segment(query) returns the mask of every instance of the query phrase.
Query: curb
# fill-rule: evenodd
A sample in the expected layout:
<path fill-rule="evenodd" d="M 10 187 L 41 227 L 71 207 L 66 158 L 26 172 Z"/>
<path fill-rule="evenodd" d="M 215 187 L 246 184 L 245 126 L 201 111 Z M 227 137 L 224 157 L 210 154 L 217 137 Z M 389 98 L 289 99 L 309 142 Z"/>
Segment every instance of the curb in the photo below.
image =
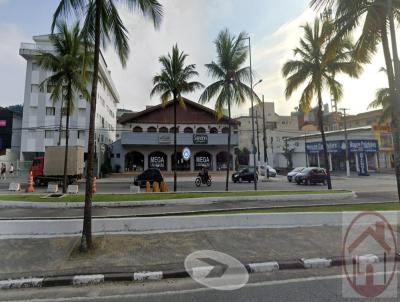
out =
<path fill-rule="evenodd" d="M 240 196 L 218 197 L 189 198 L 185 199 L 150 200 L 148 201 L 131 201 L 109 202 L 93 202 L 92 208 L 117 207 L 154 206 L 175 205 L 189 205 L 193 204 L 200 205 L 210 204 L 222 202 L 232 202 L 239 201 L 243 202 L 250 201 L 254 202 L 261 201 L 299 201 L 306 200 L 310 201 L 317 200 L 319 201 L 340 200 L 347 198 L 356 198 L 357 196 L 355 192 L 346 192 L 342 193 L 312 194 L 284 195 L 252 196 Z M 50 209 L 66 209 L 83 208 L 85 203 L 79 202 L 60 202 L 56 203 L 52 202 L 32 202 L 0 201 L 0 208 L 27 208 Z"/>
<path fill-rule="evenodd" d="M 66 286 L 83 286 L 100 284 L 106 282 L 134 282 L 157 281 L 167 279 L 187 278 L 194 274 L 200 274 L 205 272 L 205 268 L 209 271 L 210 267 L 194 267 L 190 273 L 185 270 L 158 271 L 150 272 L 120 273 L 94 274 L 88 275 L 78 275 L 51 277 L 34 277 L 9 280 L 0 280 L 0 290 L 8 289 L 31 288 Z M 352 262 L 354 259 L 346 259 L 342 257 L 333 257 L 331 258 L 312 258 L 308 259 L 304 258 L 294 260 L 280 261 L 275 261 L 245 264 L 244 266 L 249 274 L 258 273 L 264 273 L 275 272 L 284 270 L 307 269 L 326 269 L 326 268 L 343 266 L 347 263 Z M 360 263 L 368 264 L 369 263 L 376 263 L 382 261 L 383 256 L 370 254 L 357 257 Z M 396 252 L 396 257 L 387 260 L 390 262 L 400 262 L 400 254 Z"/>

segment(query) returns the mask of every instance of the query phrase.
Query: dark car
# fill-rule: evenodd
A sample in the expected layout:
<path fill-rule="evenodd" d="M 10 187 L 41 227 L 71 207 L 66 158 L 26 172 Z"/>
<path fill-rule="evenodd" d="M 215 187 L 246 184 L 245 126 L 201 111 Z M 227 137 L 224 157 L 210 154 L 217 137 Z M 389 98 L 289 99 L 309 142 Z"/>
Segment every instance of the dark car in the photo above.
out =
<path fill-rule="evenodd" d="M 254 169 L 245 168 L 241 170 L 240 170 L 232 175 L 232 180 L 234 183 L 239 182 L 246 181 L 250 182 L 254 181 Z M 258 181 L 258 176 L 256 173 L 256 181 Z"/>
<path fill-rule="evenodd" d="M 292 170 L 292 171 L 287 174 L 287 178 L 289 182 L 292 182 L 293 179 L 295 179 L 295 177 L 298 173 L 302 172 L 302 171 L 307 168 L 304 167 L 296 167 L 296 168 Z"/>
<path fill-rule="evenodd" d="M 295 180 L 297 184 L 305 184 L 305 185 L 321 183 L 325 185 L 327 181 L 327 175 L 325 169 L 321 168 L 313 167 L 309 168 L 307 168 L 302 171 L 295 176 Z"/>
<path fill-rule="evenodd" d="M 146 170 L 137 176 L 134 180 L 134 185 L 142 187 L 144 187 L 146 186 L 146 182 L 149 181 L 150 185 L 152 185 L 154 181 L 159 183 L 164 181 L 161 173 L 160 170 L 152 168 Z"/>

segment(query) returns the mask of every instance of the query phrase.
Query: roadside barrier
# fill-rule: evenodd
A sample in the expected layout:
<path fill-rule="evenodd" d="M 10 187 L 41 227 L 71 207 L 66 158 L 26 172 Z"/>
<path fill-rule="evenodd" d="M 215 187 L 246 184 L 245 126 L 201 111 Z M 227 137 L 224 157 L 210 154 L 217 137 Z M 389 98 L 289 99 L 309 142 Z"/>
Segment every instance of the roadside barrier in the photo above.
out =
<path fill-rule="evenodd" d="M 167 183 L 163 182 L 161 182 L 160 187 L 160 191 L 163 192 L 168 192 L 168 188 Z"/>
<path fill-rule="evenodd" d="M 47 189 L 47 193 L 57 193 L 59 189 L 58 186 L 58 184 L 55 184 L 49 183 Z"/>
<path fill-rule="evenodd" d="M 21 188 L 20 183 L 10 183 L 9 186 L 9 191 L 13 191 L 17 192 L 21 190 Z"/>
<path fill-rule="evenodd" d="M 79 190 L 78 187 L 78 185 L 68 185 L 67 192 L 69 194 L 77 194 Z"/>
<path fill-rule="evenodd" d="M 160 190 L 159 183 L 157 182 L 153 182 L 153 192 L 160 192 Z"/>
<path fill-rule="evenodd" d="M 32 171 L 30 171 L 28 179 L 28 185 L 26 189 L 26 193 L 30 193 L 34 192 L 33 182 L 33 178 Z"/>

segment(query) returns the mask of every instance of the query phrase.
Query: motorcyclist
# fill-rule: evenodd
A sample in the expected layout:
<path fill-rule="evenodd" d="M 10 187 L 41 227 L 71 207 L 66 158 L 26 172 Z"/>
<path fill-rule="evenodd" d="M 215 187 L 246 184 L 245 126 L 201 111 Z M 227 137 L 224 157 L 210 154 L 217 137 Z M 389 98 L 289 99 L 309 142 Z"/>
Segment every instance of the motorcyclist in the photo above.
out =
<path fill-rule="evenodd" d="M 209 179 L 208 170 L 206 167 L 202 167 L 199 173 L 199 177 L 201 178 L 202 183 L 207 183 L 208 179 Z"/>

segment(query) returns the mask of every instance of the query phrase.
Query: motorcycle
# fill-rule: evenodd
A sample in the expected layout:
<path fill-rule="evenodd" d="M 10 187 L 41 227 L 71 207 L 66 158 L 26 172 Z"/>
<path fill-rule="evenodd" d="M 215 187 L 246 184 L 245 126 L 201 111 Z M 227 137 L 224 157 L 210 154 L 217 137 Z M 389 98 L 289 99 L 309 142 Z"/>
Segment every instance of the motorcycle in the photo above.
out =
<path fill-rule="evenodd" d="M 195 185 L 198 187 L 199 187 L 203 184 L 208 185 L 206 186 L 210 187 L 212 183 L 211 177 L 210 175 L 206 181 L 205 178 L 200 176 L 200 175 L 196 177 L 195 181 Z"/>

